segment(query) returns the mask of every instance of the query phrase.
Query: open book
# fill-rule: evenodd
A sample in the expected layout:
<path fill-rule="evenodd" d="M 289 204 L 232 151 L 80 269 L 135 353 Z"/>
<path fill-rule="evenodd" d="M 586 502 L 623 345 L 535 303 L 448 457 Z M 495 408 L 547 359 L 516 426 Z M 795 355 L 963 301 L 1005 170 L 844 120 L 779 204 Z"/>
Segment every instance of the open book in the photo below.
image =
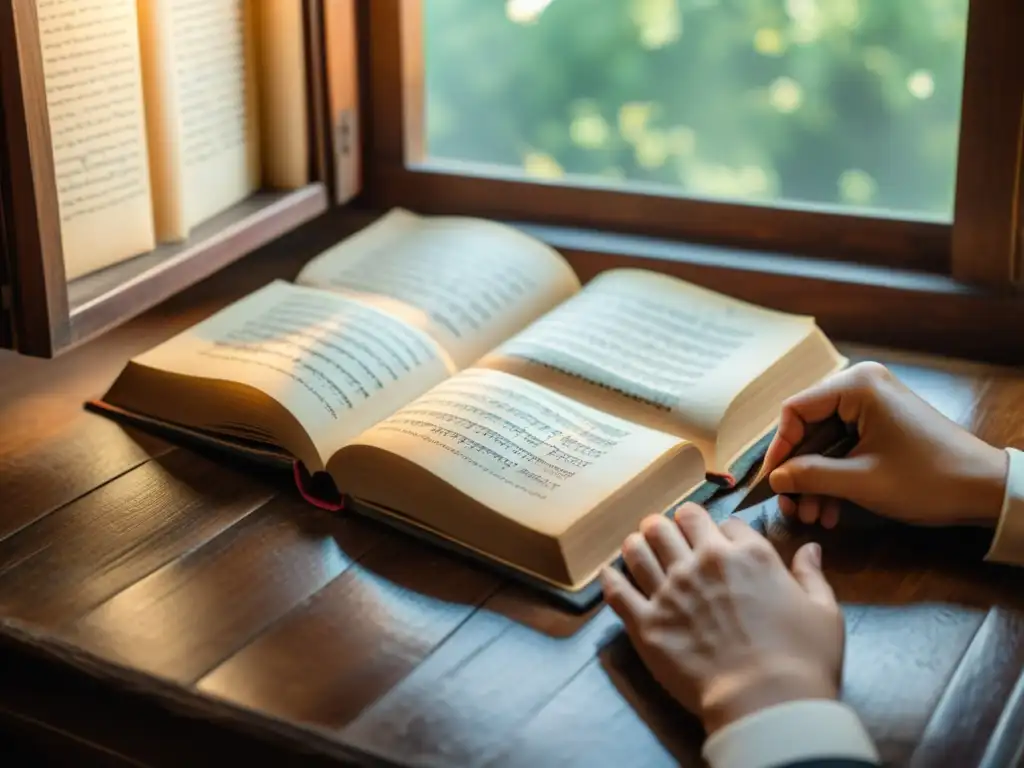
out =
<path fill-rule="evenodd" d="M 193 227 L 250 196 L 259 187 L 295 189 L 309 182 L 302 0 L 91 0 L 37 0 L 36 9 L 67 276 L 70 280 L 153 249 L 157 243 L 183 241 Z"/>
<path fill-rule="evenodd" d="M 663 512 L 703 484 L 707 474 L 724 475 L 774 428 L 783 399 L 820 380 L 847 363 L 811 319 L 759 308 L 660 274 L 628 269 L 605 272 L 583 288 L 560 254 L 519 231 L 494 222 L 456 217 L 423 218 L 397 209 L 310 261 L 293 284 L 276 281 L 130 362 L 101 401 L 103 407 L 301 463 L 310 474 L 326 473 L 340 492 L 369 508 L 541 582 L 572 592 L 590 584 L 644 515 Z"/>

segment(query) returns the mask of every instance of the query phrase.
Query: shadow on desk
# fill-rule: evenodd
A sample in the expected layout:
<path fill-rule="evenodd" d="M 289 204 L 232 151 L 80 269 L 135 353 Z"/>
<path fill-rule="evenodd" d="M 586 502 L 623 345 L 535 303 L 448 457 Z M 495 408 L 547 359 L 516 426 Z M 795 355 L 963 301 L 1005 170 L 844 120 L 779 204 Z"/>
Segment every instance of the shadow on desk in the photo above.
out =
<path fill-rule="evenodd" d="M 1024 570 L 987 562 L 984 558 L 991 544 L 993 531 L 969 527 L 921 527 L 884 520 L 864 510 L 848 506 L 843 509 L 838 527 L 829 530 L 785 519 L 779 514 L 762 516 L 753 526 L 767 536 L 787 563 L 798 548 L 809 541 L 817 541 L 822 547 L 825 574 L 841 603 L 851 606 L 862 604 L 900 606 L 922 603 L 942 602 L 980 609 L 996 606 L 1024 608 Z"/>

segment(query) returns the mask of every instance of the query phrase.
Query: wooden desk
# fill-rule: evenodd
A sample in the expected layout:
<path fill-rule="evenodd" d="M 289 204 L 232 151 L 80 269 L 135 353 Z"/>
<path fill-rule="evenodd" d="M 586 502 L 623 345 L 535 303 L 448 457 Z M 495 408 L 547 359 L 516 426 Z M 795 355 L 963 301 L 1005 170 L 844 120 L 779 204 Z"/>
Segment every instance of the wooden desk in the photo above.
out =
<path fill-rule="evenodd" d="M 506 766 L 699 764 L 700 729 L 650 682 L 607 608 L 585 617 L 566 615 L 485 571 L 357 519 L 320 512 L 298 501 L 286 478 L 262 477 L 120 427 L 81 409 L 83 399 L 101 392 L 128 358 L 276 276 L 292 277 L 301 264 L 287 241 L 251 258 L 132 323 L 54 362 L 0 357 L 0 662 L 0 708 L 10 735 L 4 744 L 71 754 L 67 764 L 217 765 L 286 755 L 303 744 L 318 760 L 391 763 Z M 977 564 L 988 541 L 970 532 L 924 532 L 866 525 L 838 535 L 786 526 L 774 518 L 763 523 L 786 555 L 809 536 L 823 541 L 826 571 L 845 606 L 848 634 L 844 697 L 860 712 L 886 759 L 897 765 L 974 766 L 989 749 L 990 765 L 1010 765 L 1024 733 L 1024 696 L 1019 678 L 1024 657 L 1024 572 Z M 995 443 L 1024 445 L 1024 376 L 995 369 L 904 360 L 876 354 L 950 417 Z"/>

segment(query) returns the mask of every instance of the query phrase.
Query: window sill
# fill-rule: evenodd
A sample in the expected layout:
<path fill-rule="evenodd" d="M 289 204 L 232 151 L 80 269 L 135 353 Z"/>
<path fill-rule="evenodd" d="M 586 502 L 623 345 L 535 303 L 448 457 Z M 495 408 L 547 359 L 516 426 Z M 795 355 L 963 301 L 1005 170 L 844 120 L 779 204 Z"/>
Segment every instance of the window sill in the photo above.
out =
<path fill-rule="evenodd" d="M 590 229 L 559 227 L 516 221 L 505 222 L 554 247 L 564 256 L 584 283 L 606 270 L 620 268 L 646 269 L 668 274 L 749 302 L 779 310 L 814 316 L 822 329 L 834 342 L 951 357 L 980 362 L 1010 365 L 1024 364 L 1024 347 L 1017 330 L 1024 327 L 1024 292 L 1000 291 L 963 284 L 945 275 L 739 249 L 699 245 L 648 237 L 616 234 Z M 326 237 L 340 239 L 368 225 L 385 211 L 378 209 L 348 207 L 326 216 Z"/>
<path fill-rule="evenodd" d="M 515 226 L 553 246 L 565 256 L 584 282 L 605 270 L 626 267 L 656 270 L 753 303 L 780 310 L 814 316 L 825 333 L 835 341 L 880 346 L 1002 364 L 1024 364 L 1024 346 L 1016 334 L 1024 325 L 1024 295 L 1016 291 L 996 291 L 964 284 L 946 276 L 875 266 L 688 244 L 644 237 L 512 222 Z"/>

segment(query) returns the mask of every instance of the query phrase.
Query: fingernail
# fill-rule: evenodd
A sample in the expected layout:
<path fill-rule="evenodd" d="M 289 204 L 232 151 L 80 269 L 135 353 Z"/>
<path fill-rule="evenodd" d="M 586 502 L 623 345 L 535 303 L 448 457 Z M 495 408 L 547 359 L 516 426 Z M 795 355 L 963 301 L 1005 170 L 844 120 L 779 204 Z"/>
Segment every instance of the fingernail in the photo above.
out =
<path fill-rule="evenodd" d="M 821 569 L 822 563 L 822 550 L 819 544 L 815 543 L 812 543 L 810 548 L 812 557 L 817 567 Z"/>

